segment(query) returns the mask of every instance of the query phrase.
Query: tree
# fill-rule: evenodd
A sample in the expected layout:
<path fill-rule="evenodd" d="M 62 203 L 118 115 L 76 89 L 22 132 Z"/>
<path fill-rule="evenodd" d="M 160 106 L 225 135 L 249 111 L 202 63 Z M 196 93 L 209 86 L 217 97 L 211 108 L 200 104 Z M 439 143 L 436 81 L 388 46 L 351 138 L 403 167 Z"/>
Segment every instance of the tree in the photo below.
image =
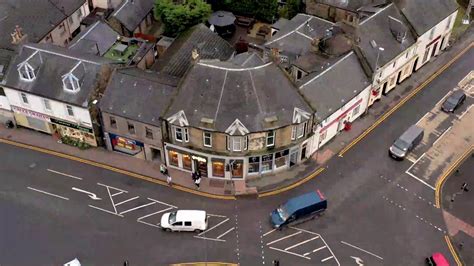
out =
<path fill-rule="evenodd" d="M 278 4 L 277 0 L 256 0 L 256 17 L 261 20 L 273 23 L 276 18 L 277 13 L 278 9 Z"/>
<path fill-rule="evenodd" d="M 297 14 L 301 12 L 302 5 L 301 0 L 288 0 L 287 2 L 288 14 L 288 18 L 290 19 L 297 15 Z"/>
<path fill-rule="evenodd" d="M 268 22 L 274 22 L 278 15 L 278 0 L 207 0 L 211 4 L 214 10 L 226 10 L 234 13 L 234 14 L 247 16 L 254 17 L 261 20 Z"/>
<path fill-rule="evenodd" d="M 155 4 L 154 13 L 155 18 L 161 20 L 165 26 L 165 35 L 172 36 L 176 36 L 181 32 L 192 26 L 205 21 L 211 13 L 211 6 L 202 0 L 189 0 L 184 4 L 180 5 L 176 5 L 170 0 L 156 0 Z"/>

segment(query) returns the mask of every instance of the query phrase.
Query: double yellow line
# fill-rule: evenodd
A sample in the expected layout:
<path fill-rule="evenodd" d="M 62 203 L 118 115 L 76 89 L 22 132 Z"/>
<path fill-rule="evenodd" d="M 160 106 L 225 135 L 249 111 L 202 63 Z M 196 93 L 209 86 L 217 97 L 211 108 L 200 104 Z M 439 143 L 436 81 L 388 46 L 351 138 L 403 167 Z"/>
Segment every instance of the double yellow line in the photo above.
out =
<path fill-rule="evenodd" d="M 466 157 L 473 152 L 474 152 L 474 145 L 473 145 L 461 155 L 448 169 L 448 170 L 443 173 L 440 178 L 438 178 L 435 189 L 435 199 L 436 207 L 439 208 L 441 207 L 441 189 L 444 183 L 448 176 L 450 176 L 454 169 L 458 167 L 461 162 L 463 162 Z"/>
<path fill-rule="evenodd" d="M 474 42 L 471 43 L 446 64 L 434 73 L 426 80 L 407 96 L 404 98 L 391 109 L 385 113 L 373 124 L 360 135 L 349 144 L 345 148 L 339 152 L 338 156 L 341 157 L 355 145 L 359 142 L 365 137 L 381 123 L 385 120 L 393 113 L 397 110 L 404 104 L 413 97 L 434 79 L 438 76 L 456 61 L 464 54 L 474 46 Z"/>
<path fill-rule="evenodd" d="M 290 190 L 307 182 L 315 177 L 325 170 L 326 169 L 322 167 L 320 168 L 319 168 L 314 172 L 309 175 L 303 179 L 286 187 L 285 187 L 271 191 L 262 193 L 258 195 L 259 198 L 264 197 L 275 195 Z"/>
<path fill-rule="evenodd" d="M 47 154 L 71 160 L 90 165 L 133 177 L 146 181 L 157 184 L 161 185 L 168 186 L 166 182 L 158 179 L 125 170 L 104 164 L 96 162 L 70 155 L 30 145 L 13 141 L 0 138 L 0 143 L 3 143 Z M 213 194 L 195 190 L 177 184 L 173 184 L 172 188 L 185 192 L 209 198 L 224 200 L 236 200 L 235 196 L 229 196 Z"/>
<path fill-rule="evenodd" d="M 449 249 L 455 260 L 457 265 L 460 266 L 462 266 L 462 264 L 455 250 L 454 249 L 454 248 L 448 235 L 445 235 L 444 237 Z"/>

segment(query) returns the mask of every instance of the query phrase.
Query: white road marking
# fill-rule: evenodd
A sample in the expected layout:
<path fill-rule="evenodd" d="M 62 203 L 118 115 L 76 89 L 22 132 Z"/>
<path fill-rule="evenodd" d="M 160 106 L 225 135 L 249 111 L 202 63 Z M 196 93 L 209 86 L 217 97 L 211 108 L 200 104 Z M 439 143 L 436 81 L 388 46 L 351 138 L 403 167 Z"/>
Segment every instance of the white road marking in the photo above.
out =
<path fill-rule="evenodd" d="M 116 188 L 111 186 L 100 183 L 97 183 L 98 185 L 106 187 L 115 189 L 116 190 L 120 191 L 124 193 L 128 193 L 128 191 L 121 189 Z"/>
<path fill-rule="evenodd" d="M 300 254 L 288 251 L 287 251 L 273 247 L 268 247 L 271 249 L 286 253 L 297 256 L 303 258 L 310 260 L 311 260 L 311 258 L 301 255 Z"/>
<path fill-rule="evenodd" d="M 328 257 L 324 259 L 321 260 L 321 262 L 324 262 L 332 258 L 333 258 L 333 256 L 329 256 L 331 257 Z"/>
<path fill-rule="evenodd" d="M 115 206 L 118 206 L 122 204 L 136 199 L 140 197 L 138 196 L 131 198 L 123 201 L 119 203 L 116 203 Z"/>
<path fill-rule="evenodd" d="M 52 196 L 66 200 L 68 200 L 70 199 L 62 196 L 61 196 L 51 193 L 45 191 L 30 187 L 27 187 L 28 189 L 38 192 L 48 195 Z"/>
<path fill-rule="evenodd" d="M 99 207 L 98 207 L 92 205 L 88 205 L 89 207 L 99 210 L 104 211 L 104 212 L 112 214 L 123 218 L 124 216 L 120 214 L 112 212 L 113 211 L 106 210 Z"/>
<path fill-rule="evenodd" d="M 406 173 L 422 183 L 427 186 L 433 190 L 435 190 L 435 188 L 429 184 L 419 178 L 412 174 L 407 171 L 406 172 Z"/>
<path fill-rule="evenodd" d="M 295 233 L 284 237 L 278 239 L 271 242 L 267 243 L 267 247 L 268 246 L 275 243 L 280 241 L 294 236 L 302 233 L 302 231 L 299 231 Z"/>
<path fill-rule="evenodd" d="M 416 164 L 416 159 L 411 157 L 410 155 L 405 158 L 406 159 L 414 164 L 415 162 Z"/>
<path fill-rule="evenodd" d="M 124 193 L 123 191 L 120 191 L 111 195 L 113 197 Z M 125 193 L 126 193 L 126 192 Z"/>
<path fill-rule="evenodd" d="M 137 222 L 141 223 L 154 227 L 162 229 L 161 228 L 160 223 L 156 224 L 157 225 L 146 222 L 140 220 L 139 222 L 137 219 Z"/>
<path fill-rule="evenodd" d="M 207 216 L 214 217 L 227 218 L 226 216 L 213 214 L 207 214 Z"/>
<path fill-rule="evenodd" d="M 208 232 L 214 229 L 220 225 L 228 221 L 230 219 L 228 218 L 223 221 L 214 226 L 207 230 L 197 235 L 199 236 Z"/>
<path fill-rule="evenodd" d="M 198 238 L 206 240 L 211 240 L 215 241 L 226 242 L 225 240 L 219 239 L 209 238 L 198 235 L 193 237 Z"/>
<path fill-rule="evenodd" d="M 131 209 L 124 211 L 123 211 L 119 214 L 124 214 L 132 211 L 146 207 L 157 203 L 155 202 L 151 202 L 149 203 L 135 207 Z"/>
<path fill-rule="evenodd" d="M 340 266 L 340 264 L 337 258 L 331 249 L 327 244 L 323 238 L 321 236 L 321 239 L 323 242 L 325 246 L 327 246 L 328 249 L 332 255 L 332 256 L 335 260 L 338 265 L 339 266 Z"/>
<path fill-rule="evenodd" d="M 341 243 L 349 246 L 364 252 L 377 258 L 381 260 L 383 260 L 383 258 L 382 257 L 368 251 L 351 244 L 348 243 L 344 241 L 341 241 Z"/>
<path fill-rule="evenodd" d="M 219 239 L 224 236 L 236 228 L 234 227 L 230 228 L 229 230 L 222 234 L 217 237 L 217 239 Z"/>
<path fill-rule="evenodd" d="M 306 253 L 302 256 L 306 256 L 312 253 L 314 253 L 325 248 L 328 248 L 326 246 L 322 246 L 322 247 L 315 249 L 312 251 Z"/>
<path fill-rule="evenodd" d="M 173 209 L 174 208 L 170 207 L 165 209 L 149 214 L 148 214 L 144 216 L 138 218 L 137 221 L 144 219 L 157 214 L 168 211 L 169 210 Z"/>
<path fill-rule="evenodd" d="M 293 230 L 298 230 L 304 232 L 315 235 L 320 236 L 319 234 L 306 230 L 295 227 L 290 226 L 290 228 L 295 229 Z"/>
<path fill-rule="evenodd" d="M 451 91 L 447 93 L 441 100 L 437 102 L 435 106 L 437 106 L 441 104 L 441 102 L 442 102 L 450 95 L 451 95 L 452 92 Z"/>
<path fill-rule="evenodd" d="M 276 232 L 276 229 L 272 229 L 274 230 L 271 230 L 267 232 L 264 234 L 263 233 L 263 237 L 264 237 L 274 232 L 275 230 Z"/>
<path fill-rule="evenodd" d="M 165 205 L 172 208 L 177 208 L 179 207 L 169 204 L 156 200 L 152 198 L 147 198 L 148 200 L 153 201 L 159 203 L 163 205 Z"/>
<path fill-rule="evenodd" d="M 435 146 L 437 142 L 441 139 L 442 139 L 442 138 L 452 127 L 451 125 L 449 128 L 445 130 L 433 144 L 432 146 Z"/>
<path fill-rule="evenodd" d="M 74 187 L 72 187 L 72 190 L 79 192 L 84 193 L 92 199 L 95 200 L 101 200 L 101 198 L 97 197 L 98 196 L 94 193 L 87 191 Z"/>
<path fill-rule="evenodd" d="M 285 248 L 285 250 L 288 250 L 299 246 L 311 241 L 319 238 L 319 236 L 318 236 L 311 238 L 304 241 L 298 243 L 289 247 Z"/>
<path fill-rule="evenodd" d="M 82 178 L 67 174 L 57 171 L 51 169 L 47 169 L 47 171 L 57 174 L 73 178 L 73 179 L 82 180 L 83 180 Z"/>
<path fill-rule="evenodd" d="M 469 106 L 467 110 L 461 114 L 459 118 L 457 119 L 461 120 L 464 115 L 469 112 L 469 110 L 474 106 L 472 105 L 470 106 Z"/>
<path fill-rule="evenodd" d="M 423 116 L 423 117 L 418 120 L 416 124 L 418 125 L 418 123 L 424 119 L 429 113 L 430 115 L 430 112 L 429 112 L 427 113 Z"/>
<path fill-rule="evenodd" d="M 427 153 L 423 153 L 409 168 L 406 170 L 409 171 L 420 159 L 421 161 L 421 158 Z"/>

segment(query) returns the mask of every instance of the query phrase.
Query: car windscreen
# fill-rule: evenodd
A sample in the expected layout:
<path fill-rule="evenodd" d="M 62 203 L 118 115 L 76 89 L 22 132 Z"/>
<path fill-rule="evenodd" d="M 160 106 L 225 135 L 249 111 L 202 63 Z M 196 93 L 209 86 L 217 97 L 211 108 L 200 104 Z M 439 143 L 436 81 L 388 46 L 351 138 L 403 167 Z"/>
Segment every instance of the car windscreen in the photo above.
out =
<path fill-rule="evenodd" d="M 288 219 L 289 215 L 288 211 L 285 207 L 284 205 L 280 205 L 277 209 L 277 211 L 282 220 L 284 220 L 284 221 Z"/>
<path fill-rule="evenodd" d="M 169 224 L 174 224 L 176 221 L 177 212 L 175 211 L 176 212 L 171 212 L 169 216 Z"/>
<path fill-rule="evenodd" d="M 449 104 L 456 105 L 458 101 L 459 96 L 452 96 L 448 98 L 447 101 Z"/>
<path fill-rule="evenodd" d="M 399 149 L 404 151 L 408 151 L 407 150 L 409 146 L 409 144 L 401 139 L 397 139 L 394 143 L 394 146 Z"/>

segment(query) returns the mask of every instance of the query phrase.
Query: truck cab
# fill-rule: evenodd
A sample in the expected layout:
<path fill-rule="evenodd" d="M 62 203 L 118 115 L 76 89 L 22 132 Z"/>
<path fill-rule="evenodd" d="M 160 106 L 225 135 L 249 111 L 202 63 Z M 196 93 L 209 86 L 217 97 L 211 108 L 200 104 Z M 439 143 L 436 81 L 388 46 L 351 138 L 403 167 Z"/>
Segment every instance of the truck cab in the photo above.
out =
<path fill-rule="evenodd" d="M 277 208 L 270 213 L 270 218 L 273 228 L 281 228 L 290 224 L 299 222 L 303 222 L 307 220 L 312 219 L 320 215 L 324 212 L 327 207 L 327 202 L 325 198 L 322 193 L 318 190 L 293 198 L 282 204 Z"/>

